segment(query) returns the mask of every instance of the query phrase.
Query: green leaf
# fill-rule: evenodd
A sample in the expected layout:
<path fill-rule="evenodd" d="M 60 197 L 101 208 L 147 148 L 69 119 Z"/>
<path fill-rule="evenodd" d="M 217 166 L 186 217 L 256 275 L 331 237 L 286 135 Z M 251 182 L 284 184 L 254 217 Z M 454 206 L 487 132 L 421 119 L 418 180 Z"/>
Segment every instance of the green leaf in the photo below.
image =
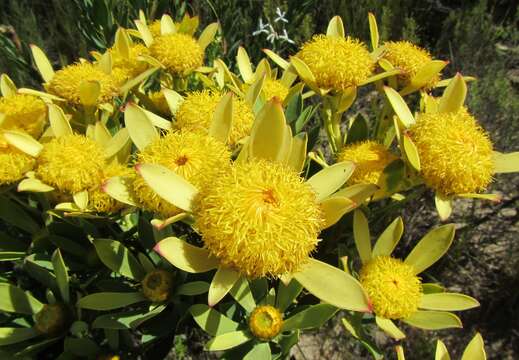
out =
<path fill-rule="evenodd" d="M 41 335 L 33 328 L 18 328 L 0 327 L 0 346 L 10 345 L 24 341 L 35 337 Z"/>
<path fill-rule="evenodd" d="M 371 258 L 371 241 L 370 232 L 367 219 L 363 212 L 360 210 L 355 210 L 353 218 L 353 230 L 355 243 L 356 247 L 361 259 L 364 264 L 368 262 Z"/>
<path fill-rule="evenodd" d="M 353 172 L 355 167 L 354 163 L 349 161 L 343 161 L 345 162 L 340 162 L 328 167 L 324 168 L 307 180 L 307 183 L 312 186 L 317 195 L 317 201 L 320 202 L 340 188 L 349 178 Z"/>
<path fill-rule="evenodd" d="M 92 328 L 98 328 L 119 330 L 134 329 L 146 321 L 160 314 L 166 307 L 166 305 L 155 306 L 151 311 L 145 312 L 144 310 L 138 311 L 114 313 L 102 315 L 97 317 L 92 324 Z"/>
<path fill-rule="evenodd" d="M 495 173 L 510 173 L 519 172 L 519 152 L 505 153 L 501 153 L 494 150 L 493 157 L 494 165 L 494 169 Z"/>
<path fill-rule="evenodd" d="M 450 356 L 446 347 L 444 343 L 440 340 L 438 340 L 437 343 L 435 354 L 435 360 L 451 360 Z"/>
<path fill-rule="evenodd" d="M 97 355 L 101 350 L 97 344 L 93 340 L 86 338 L 78 338 L 66 337 L 64 340 L 64 350 L 73 354 L 80 357 L 91 357 Z"/>
<path fill-rule="evenodd" d="M 128 104 L 125 109 L 124 114 L 124 121 L 130 137 L 139 150 L 143 150 L 153 141 L 159 138 L 158 132 L 141 108 L 134 104 Z"/>
<path fill-rule="evenodd" d="M 454 311 L 458 311 L 465 310 L 473 308 L 480 306 L 479 302 L 475 299 L 469 296 L 462 294 L 454 293 L 442 292 L 440 293 L 424 294 L 421 299 L 420 303 L 419 308 L 430 310 Z"/>
<path fill-rule="evenodd" d="M 7 74 L 1 74 L 0 77 L 0 92 L 4 98 L 15 95 L 17 91 L 16 85 L 14 83 L 9 77 Z"/>
<path fill-rule="evenodd" d="M 270 347 L 268 342 L 263 342 L 256 344 L 243 358 L 243 360 L 270 360 L 271 358 L 271 352 Z"/>
<path fill-rule="evenodd" d="M 123 244 L 115 240 L 107 239 L 95 239 L 93 242 L 97 253 L 102 262 L 110 269 L 115 272 L 132 279 L 140 281 L 145 276 L 145 272 L 138 260 Z"/>
<path fill-rule="evenodd" d="M 450 197 L 447 197 L 442 195 L 438 193 L 435 193 L 435 204 L 438 214 L 439 215 L 441 220 L 443 221 L 447 220 L 450 216 L 452 212 L 452 201 Z"/>
<path fill-rule="evenodd" d="M 292 280 L 287 286 L 280 281 L 278 285 L 277 291 L 276 304 L 276 308 L 283 312 L 294 302 L 297 297 L 301 292 L 303 287 L 298 281 Z"/>
<path fill-rule="evenodd" d="M 84 80 L 79 83 L 79 92 L 80 98 L 82 105 L 87 106 L 95 106 L 98 100 L 100 93 L 101 89 L 101 85 L 99 81 L 95 80 Z"/>
<path fill-rule="evenodd" d="M 0 261 L 10 261 L 22 259 L 26 256 L 26 252 L 25 251 L 21 252 L 16 252 L 10 251 L 12 252 L 0 252 Z"/>
<path fill-rule="evenodd" d="M 404 229 L 404 225 L 401 217 L 398 217 L 389 225 L 379 237 L 376 242 L 373 249 L 372 254 L 373 257 L 378 256 L 390 256 L 392 252 L 400 240 L 402 236 Z"/>
<path fill-rule="evenodd" d="M 193 296 L 202 294 L 208 292 L 210 284 L 206 282 L 202 281 L 195 281 L 193 282 L 185 283 L 178 287 L 176 291 L 176 295 L 180 295 Z"/>
<path fill-rule="evenodd" d="M 54 75 L 54 71 L 51 64 L 49 60 L 45 54 L 40 48 L 33 44 L 31 44 L 30 47 L 32 54 L 33 59 L 37 69 L 45 82 L 47 83 L 51 81 Z"/>
<path fill-rule="evenodd" d="M 441 293 L 442 293 L 446 290 L 440 285 L 435 283 L 422 283 L 422 290 L 424 294 Z"/>
<path fill-rule="evenodd" d="M 307 154 L 307 150 L 308 136 L 306 133 L 300 133 L 292 138 L 292 146 L 290 151 L 290 155 L 287 160 L 287 164 L 292 167 L 295 171 L 299 173 L 302 171 L 306 158 Z"/>
<path fill-rule="evenodd" d="M 22 192 L 26 191 L 31 192 L 49 192 L 54 190 L 54 188 L 44 183 L 38 179 L 32 178 L 26 178 L 21 180 L 18 184 L 17 189 L 18 192 Z"/>
<path fill-rule="evenodd" d="M 299 115 L 303 110 L 303 102 L 301 92 L 299 92 L 293 96 L 292 97 L 288 103 L 287 103 L 285 111 L 285 116 L 288 123 L 291 124 L 295 121 L 296 121 Z"/>
<path fill-rule="evenodd" d="M 362 141 L 367 139 L 369 135 L 369 129 L 367 119 L 363 115 L 359 113 L 353 120 L 348 130 L 346 140 L 346 144 L 351 144 Z"/>
<path fill-rule="evenodd" d="M 476 333 L 476 334 L 469 343 L 465 349 L 462 356 L 461 360 L 486 360 L 486 353 L 484 347 L 484 342 L 482 337 L 480 333 Z"/>
<path fill-rule="evenodd" d="M 147 300 L 142 293 L 138 292 L 129 293 L 117 292 L 101 292 L 88 295 L 82 298 L 77 302 L 77 306 L 84 309 L 97 310 L 110 310 L 126 306 L 145 301 Z"/>
<path fill-rule="evenodd" d="M 368 15 L 369 27 L 370 31 L 370 35 L 372 50 L 375 50 L 379 45 L 379 34 L 376 19 L 373 13 L 369 12 Z"/>
<path fill-rule="evenodd" d="M 20 229 L 33 234 L 37 233 L 40 229 L 39 225 L 37 224 L 23 208 L 14 202 L 3 196 L 0 196 L 0 218 L 6 222 Z"/>
<path fill-rule="evenodd" d="M 401 340 L 401 339 L 405 338 L 405 334 L 396 326 L 392 320 L 383 318 L 377 316 L 375 317 L 376 323 L 384 332 L 385 332 L 393 338 L 397 340 Z"/>
<path fill-rule="evenodd" d="M 384 91 L 395 113 L 400 119 L 402 123 L 405 127 L 408 127 L 415 123 L 415 120 L 409 108 L 402 97 L 395 90 L 388 86 L 384 86 Z"/>
<path fill-rule="evenodd" d="M 413 266 L 416 274 L 418 274 L 425 270 L 437 261 L 446 253 L 454 238 L 455 232 L 454 224 L 447 224 L 432 230 L 425 235 L 418 243 L 404 261 L 407 264 Z"/>
<path fill-rule="evenodd" d="M 457 73 L 455 77 L 451 80 L 449 84 L 445 90 L 442 96 L 438 107 L 438 111 L 443 113 L 446 112 L 457 112 L 464 104 L 467 92 L 467 87 L 465 81 L 461 75 L 462 74 Z"/>
<path fill-rule="evenodd" d="M 326 35 L 332 37 L 344 38 L 345 34 L 343 22 L 340 16 L 334 16 L 329 22 L 327 29 Z"/>
<path fill-rule="evenodd" d="M 229 333 L 237 330 L 240 325 L 232 320 L 223 315 L 217 311 L 204 304 L 197 304 L 190 307 L 189 310 L 195 321 L 202 329 L 212 336 L 216 336 L 220 334 Z"/>
<path fill-rule="evenodd" d="M 311 119 L 313 115 L 314 115 L 318 108 L 318 106 L 307 106 L 303 111 L 296 120 L 294 128 L 296 134 L 302 131 L 304 127 Z M 316 127 L 319 128 L 319 126 Z"/>
<path fill-rule="evenodd" d="M 191 273 L 199 273 L 209 271 L 218 267 L 219 263 L 218 259 L 210 255 L 209 251 L 206 249 L 197 247 L 190 244 L 183 240 L 173 237 L 168 237 L 159 242 L 154 248 L 155 251 L 176 267 L 184 271 Z"/>
<path fill-rule="evenodd" d="M 307 329 L 318 328 L 324 325 L 339 309 L 332 305 L 326 304 L 317 304 L 299 312 L 287 319 L 283 323 L 283 331 L 290 331 L 298 329 Z"/>
<path fill-rule="evenodd" d="M 69 303 L 70 299 L 69 290 L 69 279 L 67 269 L 59 249 L 56 249 L 52 256 L 52 262 L 58 286 L 62 299 L 65 303 Z"/>
<path fill-rule="evenodd" d="M 244 277 L 241 277 L 234 285 L 229 292 L 234 299 L 248 312 L 252 312 L 256 306 L 256 303 L 250 288 L 248 280 Z"/>
<path fill-rule="evenodd" d="M 310 259 L 301 271 L 293 274 L 294 278 L 298 281 L 311 293 L 318 298 L 330 304 L 340 308 L 354 311 L 367 312 L 371 312 L 367 297 L 360 283 L 350 275 L 343 271 L 335 267 L 314 259 Z"/>
<path fill-rule="evenodd" d="M 239 46 L 237 54 L 236 59 L 239 71 L 245 83 L 252 83 L 254 76 L 251 63 L 248 55 L 245 49 L 241 46 Z"/>
<path fill-rule="evenodd" d="M 461 328 L 462 324 L 459 318 L 454 314 L 448 312 L 436 311 L 422 311 L 418 310 L 407 318 L 402 320 L 408 324 L 415 327 L 428 330 L 437 330 L 449 328 Z"/>
<path fill-rule="evenodd" d="M 421 168 L 420 159 L 417 147 L 416 146 L 407 133 L 404 133 L 402 139 L 403 149 L 405 153 L 407 159 L 409 163 L 412 167 L 415 170 L 419 172 Z"/>
<path fill-rule="evenodd" d="M 118 201 L 132 206 L 136 206 L 137 202 L 134 198 L 132 191 L 132 184 L 130 179 L 123 177 L 119 176 L 115 176 L 110 178 L 104 182 L 102 186 L 102 190 L 111 197 Z"/>
<path fill-rule="evenodd" d="M 210 24 L 203 30 L 198 39 L 198 43 L 203 50 L 212 42 L 217 32 L 219 27 L 218 23 L 215 22 Z"/>
<path fill-rule="evenodd" d="M 209 288 L 208 297 L 208 302 L 209 306 L 213 307 L 215 305 L 227 294 L 240 278 L 241 276 L 238 272 L 233 269 L 225 267 L 219 266 L 213 278 Z"/>
<path fill-rule="evenodd" d="M 229 349 L 237 346 L 251 340 L 250 335 L 244 331 L 240 330 L 223 334 L 217 336 L 212 339 L 205 345 L 205 349 L 209 351 L 220 351 Z"/>
<path fill-rule="evenodd" d="M 351 211 L 356 207 L 356 203 L 349 199 L 345 197 L 339 196 L 331 196 L 324 200 L 320 203 L 321 209 L 325 220 L 325 224 L 322 228 L 327 228 L 335 224 L 341 219 L 343 215 Z"/>
<path fill-rule="evenodd" d="M 17 287 L 7 283 L 0 283 L 0 310 L 7 312 L 15 313 L 26 314 L 30 315 L 35 314 L 41 310 L 43 306 L 41 302 L 28 293 Z"/>

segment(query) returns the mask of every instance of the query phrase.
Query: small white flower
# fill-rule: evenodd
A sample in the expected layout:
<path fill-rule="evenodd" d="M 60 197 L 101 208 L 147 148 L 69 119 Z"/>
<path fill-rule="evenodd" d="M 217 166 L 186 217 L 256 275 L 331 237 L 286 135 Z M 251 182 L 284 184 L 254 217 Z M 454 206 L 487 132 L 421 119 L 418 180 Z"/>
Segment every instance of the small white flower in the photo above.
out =
<path fill-rule="evenodd" d="M 279 21 L 287 23 L 290 22 L 285 18 L 286 12 L 282 12 L 280 8 L 278 6 L 276 9 L 276 13 L 277 17 L 273 21 L 277 23 Z"/>

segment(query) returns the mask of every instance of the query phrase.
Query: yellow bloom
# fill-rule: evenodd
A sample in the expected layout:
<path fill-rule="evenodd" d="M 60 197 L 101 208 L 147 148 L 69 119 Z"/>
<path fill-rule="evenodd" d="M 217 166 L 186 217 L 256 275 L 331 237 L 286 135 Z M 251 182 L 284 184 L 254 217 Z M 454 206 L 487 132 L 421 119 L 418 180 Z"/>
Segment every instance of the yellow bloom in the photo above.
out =
<path fill-rule="evenodd" d="M 254 160 L 249 162 L 235 164 L 230 171 L 223 173 L 200 191 L 195 207 L 196 223 L 205 245 L 211 253 L 218 258 L 223 266 L 233 268 L 249 278 L 256 278 L 266 276 L 276 276 L 297 271 L 315 248 L 319 232 L 324 223 L 321 211 L 316 201 L 316 195 L 310 186 L 293 170 L 284 165 L 263 160 Z"/>
<path fill-rule="evenodd" d="M 158 92 L 152 92 L 147 94 L 148 98 L 149 97 L 153 104 L 161 114 L 170 116 L 171 112 L 168 104 L 164 95 L 161 91 L 156 91 Z"/>
<path fill-rule="evenodd" d="M 83 63 L 78 63 L 67 66 L 56 72 L 49 83 L 45 84 L 46 90 L 50 93 L 63 98 L 75 105 L 81 104 L 79 86 L 84 81 L 96 81 L 100 83 L 100 94 L 98 99 L 98 103 L 110 102 L 118 94 L 117 82 L 113 77 L 107 74 L 98 67 L 91 63 L 85 62 Z"/>
<path fill-rule="evenodd" d="M 344 90 L 349 87 L 358 85 L 369 78 L 373 71 L 374 67 L 374 62 L 371 58 L 366 46 L 358 40 L 349 37 L 345 38 L 333 37 L 322 35 L 316 35 L 309 41 L 304 44 L 296 56 L 306 64 L 314 75 L 316 79 L 317 86 L 324 89 L 332 89 L 337 91 Z"/>
<path fill-rule="evenodd" d="M 32 157 L 12 147 L 0 147 L 0 185 L 10 184 L 23 178 L 25 173 L 29 171 L 34 167 L 35 161 Z"/>
<path fill-rule="evenodd" d="M 85 190 L 91 189 L 97 185 L 102 177 L 105 160 L 103 150 L 99 144 L 83 135 L 68 135 L 59 138 L 55 138 L 45 144 L 42 151 L 38 157 L 36 171 L 37 177 L 45 183 L 56 188 L 59 191 L 73 194 Z"/>
<path fill-rule="evenodd" d="M 261 340 L 267 341 L 275 337 L 280 333 L 283 323 L 282 315 L 279 310 L 272 306 L 268 305 L 256 307 L 252 312 L 249 318 L 249 328 L 253 335 Z"/>
<path fill-rule="evenodd" d="M 34 137 L 38 137 L 42 132 L 45 123 L 47 111 L 47 107 L 43 101 L 35 96 L 22 94 L 15 94 L 10 96 L 0 98 L 0 113 L 4 114 L 5 118 L 1 126 L 5 129 L 17 129 L 22 130 Z"/>
<path fill-rule="evenodd" d="M 189 35 L 181 33 L 176 33 L 157 37 L 154 40 L 150 47 L 151 54 L 159 61 L 170 71 L 173 73 L 181 75 L 190 72 L 203 65 L 204 53 L 203 49 L 193 37 Z"/>
<path fill-rule="evenodd" d="M 265 100 L 268 101 L 274 97 L 276 97 L 280 100 L 283 101 L 289 93 L 289 89 L 278 80 L 270 79 L 271 78 L 266 78 L 262 89 L 265 96 Z"/>
<path fill-rule="evenodd" d="M 418 116 L 416 123 L 409 128 L 409 133 L 417 148 L 420 158 L 422 175 L 427 185 L 444 195 L 480 192 L 484 190 L 492 180 L 494 169 L 492 155 L 493 151 L 491 142 L 488 135 L 476 122 L 473 116 L 468 113 L 466 109 L 462 108 L 457 113 L 423 113 Z"/>
<path fill-rule="evenodd" d="M 415 274 L 413 267 L 404 263 L 400 260 L 387 256 L 377 256 L 364 265 L 360 272 L 360 282 L 368 294 L 373 306 L 374 312 L 379 316 L 389 319 L 396 319 L 405 318 L 416 312 L 419 306 L 422 295 L 421 281 Z"/>
<path fill-rule="evenodd" d="M 117 83 L 121 84 L 132 78 L 133 78 L 145 71 L 148 67 L 148 63 L 137 59 L 139 56 L 151 54 L 148 48 L 142 44 L 135 44 L 130 47 L 129 57 L 126 58 L 116 51 L 111 50 L 112 58 L 112 77 L 116 79 Z"/>
<path fill-rule="evenodd" d="M 103 182 L 114 176 L 133 177 L 135 174 L 133 170 L 125 166 L 118 163 L 113 163 L 104 167 L 100 186 L 89 192 L 89 208 L 91 208 L 97 212 L 104 213 L 111 213 L 116 212 L 123 208 L 124 204 L 116 200 L 107 194 L 102 190 Z"/>
<path fill-rule="evenodd" d="M 170 295 L 173 289 L 173 277 L 170 272 L 163 270 L 159 269 L 147 273 L 142 282 L 142 291 L 145 297 L 151 301 L 155 303 L 162 302 L 166 301 Z"/>
<path fill-rule="evenodd" d="M 178 128 L 201 133 L 207 133 L 213 118 L 216 107 L 222 97 L 221 94 L 203 90 L 204 91 L 190 93 L 182 103 L 175 115 L 176 122 L 175 123 Z M 228 140 L 229 145 L 233 146 L 241 139 L 249 135 L 254 121 L 254 115 L 251 108 L 244 100 L 234 97 L 233 100 L 233 121 Z"/>
<path fill-rule="evenodd" d="M 160 36 L 161 36 L 161 23 L 160 18 L 159 20 L 155 20 L 150 24 L 148 24 L 148 28 L 150 31 L 154 39 Z"/>
<path fill-rule="evenodd" d="M 187 132 L 171 132 L 164 136 L 154 141 L 142 151 L 137 154 L 137 163 L 144 163 L 159 164 L 167 167 L 186 179 L 198 188 L 203 188 L 223 169 L 230 165 L 230 154 L 225 145 L 209 136 Z M 133 188 L 136 198 L 145 209 L 159 214 L 165 217 L 173 216 L 183 211 L 164 200 L 153 191 L 141 177 L 137 177 L 134 182 Z"/>
<path fill-rule="evenodd" d="M 397 76 L 403 87 L 404 86 L 408 85 L 410 79 L 415 76 L 418 71 L 425 65 L 432 61 L 432 58 L 428 51 L 407 41 L 390 42 L 392 41 L 384 43 L 385 52 L 383 53 L 383 57 L 391 63 L 395 67 L 404 71 L 404 73 Z M 425 88 L 433 88 L 440 79 L 440 75 L 436 75 Z"/>
<path fill-rule="evenodd" d="M 355 163 L 356 167 L 353 174 L 348 181 L 348 184 L 368 183 L 377 184 L 383 172 L 384 168 L 397 158 L 382 145 L 371 140 L 361 142 L 352 144 L 345 147 L 338 156 L 338 161 L 351 161 Z"/>

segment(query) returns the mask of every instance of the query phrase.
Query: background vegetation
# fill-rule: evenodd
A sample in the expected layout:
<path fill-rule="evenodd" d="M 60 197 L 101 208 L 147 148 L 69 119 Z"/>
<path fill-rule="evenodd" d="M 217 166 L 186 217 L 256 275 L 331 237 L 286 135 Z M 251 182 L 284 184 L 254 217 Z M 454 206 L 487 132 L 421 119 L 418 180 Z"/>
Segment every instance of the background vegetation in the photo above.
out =
<path fill-rule="evenodd" d="M 519 145 L 519 7 L 514 0 L 489 1 L 395 0 L 385 2 L 374 0 L 201 0 L 193 1 L 171 0 L 2 0 L 0 7 L 0 73 L 6 72 L 20 86 L 40 88 L 41 79 L 32 66 L 28 48 L 30 42 L 42 47 L 57 66 L 66 64 L 79 56 L 88 57 L 88 51 L 102 49 L 112 42 L 117 26 L 131 27 L 139 9 L 144 9 L 149 18 L 160 18 L 161 14 L 168 13 L 179 19 L 186 12 L 200 15 L 202 26 L 218 19 L 221 25 L 222 46 L 212 48 L 211 57 L 222 57 L 233 65 L 237 47 L 244 44 L 255 63 L 260 58 L 262 48 L 273 48 L 284 56 L 294 53 L 300 43 L 315 33 L 323 32 L 328 21 L 334 15 L 342 15 L 348 34 L 367 40 L 369 35 L 367 17 L 368 10 L 376 14 L 382 39 L 409 39 L 429 49 L 435 57 L 450 61 L 449 71 L 476 76 L 478 80 L 470 85 L 468 105 L 491 135 L 497 149 L 504 151 L 518 150 Z M 467 200 L 457 203 L 457 216 L 453 219 L 458 225 L 456 248 L 447 259 L 436 265 L 434 272 L 455 290 L 461 286 L 481 301 L 482 307 L 463 316 L 466 331 L 444 332 L 430 336 L 409 329 L 410 341 L 406 342 L 408 358 L 421 360 L 434 351 L 433 340 L 436 336 L 446 339 L 456 358 L 474 330 L 475 323 L 487 342 L 489 359 L 511 359 L 519 357 L 519 271 L 518 213 L 519 195 L 516 175 L 502 176 L 494 185 L 508 195 L 498 205 Z M 349 344 L 347 334 L 332 322 L 322 333 L 308 336 L 294 356 L 298 358 L 356 358 L 362 356 L 358 349 Z M 407 228 L 405 240 L 409 243 L 439 221 L 433 214 L 432 199 L 423 199 L 408 205 L 404 218 Z M 263 23 L 270 22 L 281 35 L 284 28 L 294 45 L 278 37 L 272 43 L 265 33 L 255 35 L 260 17 Z M 178 339 L 177 357 L 189 356 L 195 347 L 192 339 Z M 277 8 L 284 12 L 288 23 L 275 22 Z M 360 104 L 353 110 L 367 113 L 369 104 Z M 379 342 L 390 348 L 392 342 L 380 337 Z"/>

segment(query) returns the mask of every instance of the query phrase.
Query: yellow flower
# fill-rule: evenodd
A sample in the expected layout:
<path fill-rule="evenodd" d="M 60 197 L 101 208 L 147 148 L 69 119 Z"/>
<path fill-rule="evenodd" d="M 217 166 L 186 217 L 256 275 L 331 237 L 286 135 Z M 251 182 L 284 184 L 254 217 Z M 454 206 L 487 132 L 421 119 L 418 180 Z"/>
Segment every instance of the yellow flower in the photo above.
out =
<path fill-rule="evenodd" d="M 431 62 L 432 58 L 428 51 L 407 41 L 390 42 L 392 41 L 383 44 L 385 50 L 382 57 L 387 60 L 395 67 L 404 71 L 404 73 L 397 76 L 403 87 L 404 86 L 408 85 L 410 79 L 415 76 L 418 71 L 425 65 Z M 440 75 L 436 75 L 425 87 L 430 88 L 434 87 L 440 79 Z"/>
<path fill-rule="evenodd" d="M 378 316 L 389 319 L 396 319 L 405 318 L 416 312 L 419 306 L 422 295 L 422 290 L 420 278 L 416 276 L 413 267 L 397 259 L 387 256 L 377 256 L 364 265 L 360 272 L 360 280 L 372 303 L 374 311 Z"/>
<path fill-rule="evenodd" d="M 344 90 L 352 86 L 357 86 L 369 78 L 373 71 L 374 67 L 374 63 L 365 45 L 358 40 L 349 37 L 345 38 L 316 35 L 309 41 L 304 44 L 296 56 L 306 64 L 314 75 L 316 79 L 317 87 L 325 89 L 332 89 L 337 91 Z"/>
<path fill-rule="evenodd" d="M 119 176 L 129 178 L 133 177 L 135 173 L 132 169 L 118 163 L 113 163 L 104 167 L 100 186 L 89 192 L 89 208 L 90 208 L 97 212 L 104 213 L 111 213 L 116 212 L 123 208 L 124 204 L 114 199 L 102 190 L 103 182 L 112 177 Z"/>
<path fill-rule="evenodd" d="M 35 161 L 32 157 L 12 147 L 2 147 L 0 149 L 0 185 L 10 184 L 23 178 L 25 173 L 29 171 L 34 167 Z"/>
<path fill-rule="evenodd" d="M 113 77 L 107 74 L 98 67 L 91 63 L 86 62 L 82 63 L 78 63 L 67 66 L 56 72 L 49 83 L 45 84 L 45 87 L 48 92 L 63 98 L 75 105 L 81 104 L 79 86 L 84 81 L 96 81 L 100 83 L 100 94 L 98 99 L 98 103 L 103 103 L 111 101 L 118 94 L 117 82 Z"/>
<path fill-rule="evenodd" d="M 154 39 L 160 36 L 161 36 L 161 23 L 160 18 L 159 20 L 155 20 L 150 24 L 148 24 L 148 28 L 150 31 Z"/>
<path fill-rule="evenodd" d="M 170 116 L 171 112 L 168 104 L 164 95 L 161 91 L 156 91 L 158 92 L 152 92 L 147 94 L 148 98 L 149 97 L 153 104 L 161 114 Z"/>
<path fill-rule="evenodd" d="M 409 128 L 409 133 L 418 150 L 421 164 L 421 172 L 426 184 L 443 195 L 447 195 L 479 192 L 485 190 L 491 181 L 494 172 L 493 157 L 493 147 L 488 135 L 477 123 L 473 116 L 469 114 L 465 108 L 461 108 L 457 112 L 439 113 L 423 113 L 418 116 L 415 124 Z"/>
<path fill-rule="evenodd" d="M 151 54 L 148 48 L 142 44 L 135 44 L 130 47 L 129 56 L 127 59 L 115 50 L 111 49 L 112 59 L 112 77 L 116 80 L 118 84 L 122 84 L 128 80 L 135 77 L 143 72 L 148 68 L 148 64 L 146 62 L 137 59 L 139 56 Z"/>
<path fill-rule="evenodd" d="M 366 140 L 366 141 L 355 143 L 347 146 L 342 150 L 338 156 L 338 161 L 350 161 L 355 162 L 356 166 L 353 174 L 348 181 L 348 184 L 368 183 L 377 184 L 383 172 L 384 168 L 397 158 L 382 145 L 372 140 Z"/>
<path fill-rule="evenodd" d="M 266 78 L 264 82 L 262 90 L 265 96 L 265 100 L 268 101 L 275 97 L 277 97 L 280 101 L 284 101 L 289 92 L 289 89 L 278 80 Z"/>
<path fill-rule="evenodd" d="M 284 165 L 263 160 L 253 160 L 249 162 L 235 164 L 230 170 L 217 177 L 200 192 L 195 207 L 196 223 L 206 248 L 219 259 L 223 266 L 232 268 L 251 279 L 266 276 L 276 276 L 296 271 L 302 266 L 316 246 L 318 235 L 324 223 L 321 211 L 316 201 L 316 195 L 310 186 L 293 170 Z"/>
<path fill-rule="evenodd" d="M 10 96 L 0 98 L 0 113 L 5 115 L 5 117 L 1 127 L 5 129 L 17 129 L 22 130 L 34 137 L 38 137 L 42 132 L 45 123 L 47 111 L 47 107 L 43 101 L 35 96 L 23 94 L 15 94 Z"/>
<path fill-rule="evenodd" d="M 156 37 L 150 47 L 151 54 L 159 61 L 170 71 L 176 74 L 183 75 L 190 72 L 203 65 L 204 54 L 204 50 L 192 36 L 181 33 L 177 33 Z"/>
<path fill-rule="evenodd" d="M 283 320 L 281 312 L 273 306 L 267 305 L 256 307 L 252 312 L 249 318 L 249 328 L 253 335 L 263 341 L 267 341 L 277 336 L 280 332 L 283 324 Z"/>
<path fill-rule="evenodd" d="M 99 144 L 83 135 L 68 135 L 53 139 L 44 145 L 43 149 L 37 159 L 36 175 L 40 180 L 62 192 L 73 194 L 85 190 L 91 189 L 97 185 L 102 177 L 105 160 L 103 150 Z"/>
<path fill-rule="evenodd" d="M 137 154 L 137 163 L 143 163 L 160 164 L 174 171 L 197 187 L 204 188 L 219 172 L 230 164 L 230 154 L 225 145 L 209 136 L 184 131 L 182 132 L 171 132 L 153 142 L 142 151 Z M 134 182 L 133 188 L 136 198 L 145 209 L 159 214 L 165 217 L 170 217 L 183 211 L 164 200 L 153 191 L 141 177 L 137 177 Z"/>
<path fill-rule="evenodd" d="M 201 133 L 207 133 L 213 118 L 216 107 L 223 95 L 217 93 L 204 90 L 203 91 L 190 93 L 182 103 L 175 115 L 176 122 L 175 123 L 178 128 Z M 254 115 L 249 105 L 243 100 L 233 96 L 233 121 L 228 140 L 229 145 L 234 146 L 241 139 L 249 135 L 254 121 Z"/>
<path fill-rule="evenodd" d="M 155 303 L 162 302 L 166 301 L 170 295 L 173 288 L 173 277 L 171 273 L 164 270 L 159 269 L 147 273 L 142 282 L 142 291 L 145 297 L 151 301 Z"/>

